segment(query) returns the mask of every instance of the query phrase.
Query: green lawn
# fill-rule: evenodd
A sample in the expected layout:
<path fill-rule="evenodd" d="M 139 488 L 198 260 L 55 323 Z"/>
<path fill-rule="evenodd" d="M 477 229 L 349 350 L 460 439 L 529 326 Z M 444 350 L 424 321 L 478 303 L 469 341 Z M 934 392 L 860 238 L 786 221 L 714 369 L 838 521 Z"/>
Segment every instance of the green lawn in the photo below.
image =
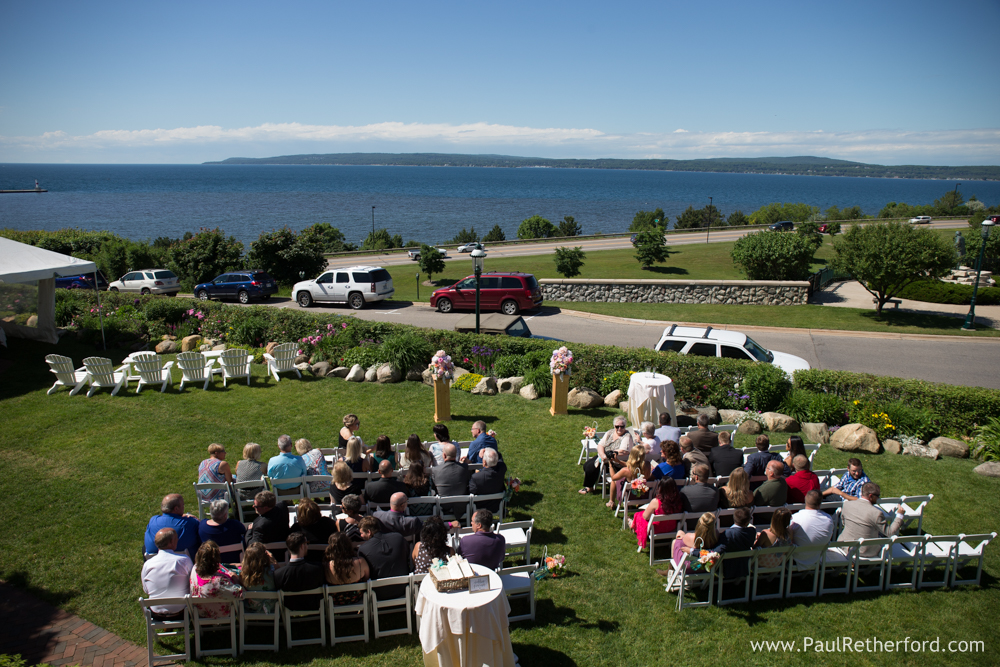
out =
<path fill-rule="evenodd" d="M 42 358 L 52 347 L 14 339 L 0 358 L 11 363 L 0 382 L 3 529 L 0 533 L 0 577 L 141 645 L 146 640 L 137 600 L 143 529 L 165 492 L 182 491 L 192 505 L 191 482 L 210 442 L 224 443 L 234 458 L 248 440 L 261 443 L 270 457 L 280 433 L 308 438 L 318 447 L 334 443 L 342 414 L 355 411 L 362 419 L 361 435 L 369 441 L 382 432 L 398 442 L 414 431 L 427 439 L 432 425 L 432 389 L 416 382 L 382 386 L 312 378 L 264 382 L 263 368 L 255 367 L 254 384 L 160 393 L 149 388 L 137 397 L 133 388 L 114 398 L 106 390 L 92 397 L 44 394 L 52 379 Z M 526 482 L 510 510 L 514 518 L 535 518 L 533 553 L 537 559 L 543 548 L 565 554 L 571 575 L 537 585 L 537 622 L 514 624 L 511 635 L 522 665 L 636 665 L 674 663 L 716 665 L 735 655 L 741 664 L 982 665 L 992 660 L 975 655 L 861 654 L 820 660 L 800 654 L 750 654 L 748 642 L 765 639 L 798 640 L 804 635 L 829 641 L 839 636 L 984 641 L 991 656 L 1000 642 L 996 619 L 1000 613 L 1000 547 L 988 548 L 982 588 L 825 597 L 673 612 L 674 598 L 663 591 L 662 580 L 597 497 L 578 497 L 582 469 L 576 465 L 581 429 L 595 420 L 605 429 L 615 411 L 603 408 L 552 418 L 544 401 L 528 402 L 517 396 L 478 397 L 455 390 L 452 395 L 452 435 L 465 438 L 473 420 L 483 418 L 495 431 L 510 469 Z M 865 468 L 887 495 L 935 493 L 923 523 L 928 532 L 940 534 L 996 531 L 1000 509 L 1000 481 L 973 475 L 974 461 L 950 459 L 936 462 L 886 455 L 864 457 Z M 415 635 L 321 648 L 285 650 L 279 654 L 251 653 L 241 660 L 211 659 L 212 664 L 421 665 L 419 641 Z M 816 467 L 845 466 L 847 455 L 825 447 L 817 455 Z M 58 349 L 78 362 L 94 351 L 67 340 Z M 749 436 L 739 436 L 737 445 L 749 445 Z M 109 353 L 117 362 L 125 351 Z"/>

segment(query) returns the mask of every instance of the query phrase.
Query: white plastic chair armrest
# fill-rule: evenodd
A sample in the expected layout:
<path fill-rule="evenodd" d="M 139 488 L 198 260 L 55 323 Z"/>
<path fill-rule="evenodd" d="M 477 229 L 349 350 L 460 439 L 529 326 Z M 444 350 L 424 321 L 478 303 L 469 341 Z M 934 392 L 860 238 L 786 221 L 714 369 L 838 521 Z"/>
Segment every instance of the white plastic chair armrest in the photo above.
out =
<path fill-rule="evenodd" d="M 271 362 L 275 362 L 275 358 L 269 353 L 264 353 L 263 358 Z"/>
<path fill-rule="evenodd" d="M 172 368 L 174 364 L 174 361 L 169 361 L 163 366 L 163 370 L 168 370 Z"/>

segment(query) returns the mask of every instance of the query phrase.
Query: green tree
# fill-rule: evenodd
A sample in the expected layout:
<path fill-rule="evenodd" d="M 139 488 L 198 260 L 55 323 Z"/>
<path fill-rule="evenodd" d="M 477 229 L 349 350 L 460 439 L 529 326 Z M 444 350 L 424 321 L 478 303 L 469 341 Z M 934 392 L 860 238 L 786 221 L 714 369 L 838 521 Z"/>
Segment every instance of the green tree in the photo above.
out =
<path fill-rule="evenodd" d="M 225 237 L 224 232 L 217 228 L 211 230 L 203 228 L 199 232 L 171 247 L 169 251 L 169 268 L 177 274 L 184 288 L 190 290 L 196 284 L 212 279 L 228 270 L 243 267 L 242 255 L 244 246 L 232 236 Z"/>
<path fill-rule="evenodd" d="M 796 228 L 796 233 L 802 238 L 812 245 L 814 253 L 823 244 L 823 238 L 819 230 L 819 225 L 811 221 L 807 221 L 799 224 Z"/>
<path fill-rule="evenodd" d="M 802 203 L 783 203 L 773 202 L 762 207 L 750 215 L 750 224 L 757 225 L 769 225 L 780 221 L 789 220 L 795 222 L 805 222 L 819 213 L 819 208 Z"/>
<path fill-rule="evenodd" d="M 983 240 L 981 235 L 982 223 L 986 215 L 980 211 L 973 215 L 968 222 L 969 230 L 965 235 L 966 241 L 966 255 L 964 263 L 974 269 Z M 1000 232 L 995 225 L 991 230 L 990 236 L 985 245 L 983 269 L 996 271 L 1000 266 Z M 981 283 L 980 288 L 984 287 Z"/>
<path fill-rule="evenodd" d="M 338 229 L 326 222 L 320 222 L 304 229 L 300 233 L 300 237 L 304 237 L 309 243 L 318 243 L 324 252 L 329 253 L 342 252 L 348 249 L 345 243 L 345 235 Z"/>
<path fill-rule="evenodd" d="M 309 234 L 297 235 L 287 226 L 277 230 L 262 232 L 256 241 L 251 243 L 246 259 L 247 268 L 264 270 L 274 278 L 278 284 L 289 286 L 300 280 L 300 271 L 307 277 L 315 277 L 327 266 L 321 243 L 316 236 Z"/>
<path fill-rule="evenodd" d="M 875 297 L 877 314 L 880 318 L 884 304 L 915 280 L 940 277 L 948 273 L 955 261 L 955 250 L 949 242 L 927 229 L 921 229 L 902 222 L 889 222 L 884 224 L 852 225 L 849 230 L 834 241 L 835 257 L 832 262 L 832 267 L 850 275 Z"/>
<path fill-rule="evenodd" d="M 764 231 L 758 231 L 742 237 L 735 242 L 731 254 L 734 263 L 746 276 L 750 280 L 805 280 L 809 276 L 814 247 L 804 238 L 796 234 L 787 234 Z"/>
<path fill-rule="evenodd" d="M 941 197 L 935 200 L 933 206 L 935 214 L 940 216 L 955 215 L 960 214 L 958 209 L 964 205 L 964 198 L 957 188 L 948 191 Z"/>
<path fill-rule="evenodd" d="M 831 206 L 826 211 L 824 215 L 827 220 L 858 220 L 865 217 L 862 212 L 859 206 L 855 206 L 848 208 L 840 209 L 836 206 Z"/>
<path fill-rule="evenodd" d="M 493 228 L 483 237 L 483 242 L 501 242 L 506 240 L 505 233 L 499 224 L 495 224 Z"/>
<path fill-rule="evenodd" d="M 535 215 L 522 221 L 518 229 L 518 238 L 523 240 L 541 238 L 548 238 L 553 236 L 556 229 L 552 223 L 539 215 Z"/>
<path fill-rule="evenodd" d="M 689 206 L 681 215 L 676 217 L 675 229 L 686 229 L 705 228 L 710 224 L 714 226 L 720 225 L 724 219 L 718 209 L 713 204 L 696 210 Z"/>
<path fill-rule="evenodd" d="M 580 269 L 586 256 L 581 247 L 567 248 L 561 247 L 556 249 L 555 254 L 555 263 L 557 272 L 567 278 L 571 278 L 580 275 Z"/>
<path fill-rule="evenodd" d="M 448 242 L 452 244 L 466 244 L 480 241 L 479 235 L 475 231 L 474 227 L 471 227 L 469 231 L 466 231 L 464 227 L 459 233 Z"/>
<path fill-rule="evenodd" d="M 398 247 L 402 247 L 402 239 L 400 235 L 391 236 L 385 228 L 377 229 L 374 233 L 369 233 L 362 245 L 362 250 L 377 250 L 390 249 Z"/>
<path fill-rule="evenodd" d="M 826 231 L 832 238 L 841 232 L 841 222 L 831 222 L 827 224 L 827 229 Z"/>
<path fill-rule="evenodd" d="M 728 216 L 727 223 L 730 226 L 745 226 L 750 224 L 749 217 L 744 214 L 741 210 L 737 210 Z"/>
<path fill-rule="evenodd" d="M 557 236 L 566 237 L 577 236 L 582 233 L 582 229 L 573 216 L 564 216 L 564 220 L 559 223 Z"/>
<path fill-rule="evenodd" d="M 421 271 L 427 275 L 429 281 L 433 281 L 433 275 L 442 273 L 445 267 L 445 263 L 443 258 L 437 249 L 423 243 L 420 247 L 420 253 L 419 266 Z"/>
<path fill-rule="evenodd" d="M 636 250 L 635 258 L 639 261 L 644 270 L 648 270 L 655 263 L 661 263 L 665 261 L 668 255 L 668 250 L 665 244 L 663 233 L 658 230 L 651 230 L 639 233 L 635 242 Z"/>
<path fill-rule="evenodd" d="M 630 232 L 636 233 L 658 229 L 665 232 L 668 222 L 668 218 L 661 208 L 658 208 L 653 211 L 638 211 L 635 215 L 629 229 Z"/>

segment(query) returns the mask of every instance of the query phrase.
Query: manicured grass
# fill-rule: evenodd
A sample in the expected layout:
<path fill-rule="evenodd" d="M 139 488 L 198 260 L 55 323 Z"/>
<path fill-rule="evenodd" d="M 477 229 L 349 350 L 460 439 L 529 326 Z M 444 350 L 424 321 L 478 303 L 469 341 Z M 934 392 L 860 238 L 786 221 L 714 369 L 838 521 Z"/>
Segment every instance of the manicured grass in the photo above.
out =
<path fill-rule="evenodd" d="M 0 357 L 12 364 L 0 377 L 3 530 L 0 534 L 0 576 L 140 645 L 146 640 L 138 605 L 143 530 L 165 492 L 183 491 L 191 508 L 197 467 L 211 441 L 225 444 L 234 464 L 244 443 L 257 441 L 271 457 L 279 434 L 310 438 L 316 447 L 333 444 L 344 413 L 355 412 L 362 418 L 361 435 L 369 442 L 381 432 L 398 442 L 413 432 L 429 438 L 433 411 L 432 389 L 418 383 L 375 385 L 311 378 L 264 382 L 263 367 L 255 367 L 253 385 L 237 384 L 222 388 L 134 392 L 134 387 L 114 398 L 105 390 L 93 397 L 44 394 L 52 380 L 43 359 L 52 347 L 14 339 Z M 741 664 L 983 665 L 984 655 L 865 654 L 827 658 L 798 654 L 751 654 L 750 640 L 853 637 L 982 640 L 995 652 L 1000 637 L 995 620 L 1000 612 L 1000 547 L 988 548 L 982 588 L 804 599 L 673 612 L 674 597 L 663 592 L 663 580 L 648 565 L 648 554 L 637 554 L 633 534 L 624 531 L 598 497 L 577 496 L 583 472 L 576 464 L 581 429 L 595 420 L 605 429 L 616 411 L 605 407 L 552 418 L 544 401 L 529 402 L 516 396 L 483 397 L 452 391 L 452 436 L 466 439 L 472 420 L 483 418 L 495 431 L 510 470 L 526 482 L 511 506 L 512 519 L 535 518 L 533 556 L 538 559 L 543 548 L 566 555 L 570 576 L 537 585 L 537 622 L 514 624 L 511 635 L 522 665 L 716 664 L 734 655 Z M 973 474 L 974 461 L 950 459 L 936 462 L 886 455 L 862 457 L 867 472 L 882 485 L 884 495 L 934 493 L 923 527 L 934 534 L 996 531 L 1000 506 L 1000 481 Z M 240 660 L 212 659 L 213 664 L 419 665 L 422 659 L 417 635 L 329 647 L 250 653 Z M 816 468 L 845 467 L 848 455 L 825 447 L 817 455 Z M 57 350 L 79 361 L 95 351 L 65 340 Z M 752 438 L 740 435 L 736 444 L 749 445 Z M 118 362 L 126 353 L 114 350 L 109 355 Z"/>

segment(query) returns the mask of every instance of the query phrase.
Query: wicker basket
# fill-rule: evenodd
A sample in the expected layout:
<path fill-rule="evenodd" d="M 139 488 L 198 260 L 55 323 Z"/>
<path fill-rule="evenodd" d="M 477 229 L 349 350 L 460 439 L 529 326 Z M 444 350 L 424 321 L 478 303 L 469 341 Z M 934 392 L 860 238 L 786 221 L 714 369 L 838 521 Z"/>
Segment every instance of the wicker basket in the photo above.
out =
<path fill-rule="evenodd" d="M 435 576 L 433 570 L 429 570 L 428 575 L 434 584 L 437 592 L 448 592 L 468 590 L 469 584 L 469 578 L 465 577 L 458 579 L 439 580 Z"/>

